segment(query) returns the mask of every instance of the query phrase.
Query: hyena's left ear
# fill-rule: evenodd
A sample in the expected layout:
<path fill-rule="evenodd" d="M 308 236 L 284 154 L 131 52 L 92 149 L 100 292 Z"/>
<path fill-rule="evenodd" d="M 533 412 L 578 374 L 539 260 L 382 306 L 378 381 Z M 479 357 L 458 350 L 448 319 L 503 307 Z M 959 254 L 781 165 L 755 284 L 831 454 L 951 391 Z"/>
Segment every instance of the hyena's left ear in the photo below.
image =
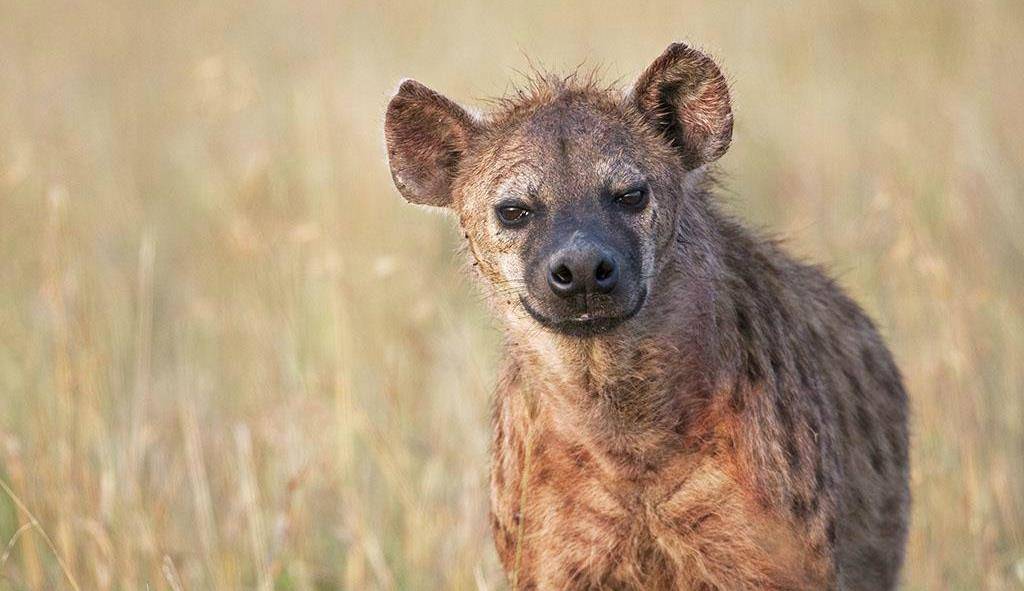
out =
<path fill-rule="evenodd" d="M 681 43 L 676 43 L 669 46 L 660 57 L 656 59 L 638 79 L 628 97 L 633 106 L 652 124 L 672 142 L 681 153 L 685 167 L 692 170 L 717 159 L 725 153 L 731 141 L 733 121 L 727 84 L 718 66 L 706 55 Z"/>
<path fill-rule="evenodd" d="M 395 184 L 406 200 L 413 203 L 443 207 L 450 206 L 452 184 L 460 159 L 476 130 L 476 123 L 468 113 L 451 100 L 413 80 L 404 81 L 388 105 L 385 123 L 385 138 L 391 172 Z"/>

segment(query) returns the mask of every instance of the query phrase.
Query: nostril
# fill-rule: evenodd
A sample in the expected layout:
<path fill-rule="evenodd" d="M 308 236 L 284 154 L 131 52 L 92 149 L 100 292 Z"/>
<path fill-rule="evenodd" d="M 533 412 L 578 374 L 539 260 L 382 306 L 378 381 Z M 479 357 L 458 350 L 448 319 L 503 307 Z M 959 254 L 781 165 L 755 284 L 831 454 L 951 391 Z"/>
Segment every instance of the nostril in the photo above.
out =
<path fill-rule="evenodd" d="M 565 265 L 560 265 L 551 272 L 551 276 L 555 283 L 563 286 L 567 286 L 571 284 L 573 280 L 573 276 L 569 268 Z"/>
<path fill-rule="evenodd" d="M 618 272 L 617 267 L 613 259 L 603 258 L 596 267 L 594 273 L 594 288 L 600 293 L 608 294 L 615 289 L 618 278 Z"/>

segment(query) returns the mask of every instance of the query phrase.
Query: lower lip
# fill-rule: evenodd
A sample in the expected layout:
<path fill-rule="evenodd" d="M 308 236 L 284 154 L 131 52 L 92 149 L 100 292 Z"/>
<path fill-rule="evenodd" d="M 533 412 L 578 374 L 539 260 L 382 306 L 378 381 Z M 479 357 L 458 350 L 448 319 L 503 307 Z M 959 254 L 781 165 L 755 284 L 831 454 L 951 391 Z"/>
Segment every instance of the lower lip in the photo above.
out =
<path fill-rule="evenodd" d="M 594 317 L 589 314 L 584 314 L 568 320 L 555 322 L 537 313 L 527 302 L 524 296 L 520 297 L 521 303 L 530 315 L 543 326 L 558 332 L 570 334 L 577 336 L 591 336 L 609 331 L 637 314 L 646 302 L 647 292 L 645 288 L 639 296 L 636 305 L 626 314 L 616 317 Z M 599 324 L 608 323 L 607 328 L 596 328 Z"/>

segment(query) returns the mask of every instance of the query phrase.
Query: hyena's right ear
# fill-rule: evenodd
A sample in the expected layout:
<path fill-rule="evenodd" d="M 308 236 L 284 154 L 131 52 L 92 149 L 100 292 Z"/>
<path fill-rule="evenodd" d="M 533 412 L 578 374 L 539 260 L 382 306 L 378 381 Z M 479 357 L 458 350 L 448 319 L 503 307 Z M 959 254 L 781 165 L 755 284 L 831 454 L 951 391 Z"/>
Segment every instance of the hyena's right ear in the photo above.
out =
<path fill-rule="evenodd" d="M 443 207 L 451 205 L 452 182 L 461 157 L 478 127 L 472 116 L 455 103 L 412 79 L 404 80 L 387 107 L 385 126 L 385 138 L 391 172 L 395 184 L 406 200 L 413 203 Z"/>

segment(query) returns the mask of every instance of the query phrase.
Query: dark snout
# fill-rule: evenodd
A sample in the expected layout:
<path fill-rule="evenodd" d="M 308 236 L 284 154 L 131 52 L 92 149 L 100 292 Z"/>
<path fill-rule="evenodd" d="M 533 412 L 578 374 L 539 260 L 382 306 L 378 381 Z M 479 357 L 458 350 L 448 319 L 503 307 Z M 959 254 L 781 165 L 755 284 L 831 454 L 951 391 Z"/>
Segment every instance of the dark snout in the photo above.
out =
<path fill-rule="evenodd" d="M 602 235 L 579 230 L 572 233 L 568 238 L 550 245 L 529 267 L 528 276 L 530 297 L 523 299 L 523 304 L 532 317 L 543 325 L 556 331 L 577 336 L 590 336 L 610 330 L 637 313 L 645 301 L 646 291 L 640 277 L 638 257 L 630 252 L 628 242 L 623 240 L 618 244 L 611 236 L 603 239 Z"/>
<path fill-rule="evenodd" d="M 601 245 L 589 240 L 576 240 L 554 253 L 549 260 L 547 281 L 553 293 L 561 298 L 570 298 L 578 295 L 595 294 L 609 294 L 616 288 L 619 278 L 619 264 L 617 255 Z"/>

